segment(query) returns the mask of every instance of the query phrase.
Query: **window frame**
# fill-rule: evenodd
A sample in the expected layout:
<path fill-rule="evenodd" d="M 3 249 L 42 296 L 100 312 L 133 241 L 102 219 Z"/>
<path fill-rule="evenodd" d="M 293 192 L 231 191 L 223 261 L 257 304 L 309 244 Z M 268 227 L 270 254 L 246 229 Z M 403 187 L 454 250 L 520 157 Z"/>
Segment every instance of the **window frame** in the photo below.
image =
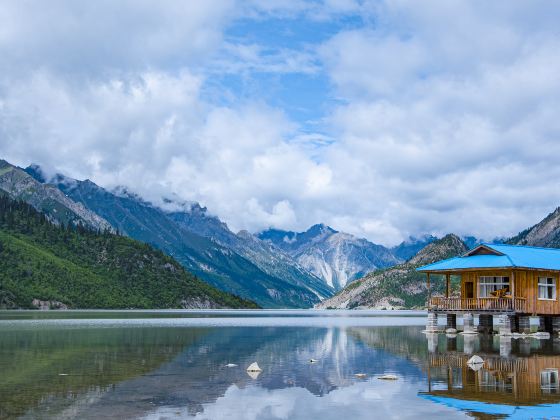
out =
<path fill-rule="evenodd" d="M 547 368 L 540 371 L 540 385 L 541 393 L 548 394 L 556 394 L 560 391 L 559 376 L 559 370 L 554 368 Z"/>
<path fill-rule="evenodd" d="M 557 291 L 557 278 L 553 276 L 538 276 L 537 281 L 537 300 L 544 301 L 557 301 L 558 294 Z M 540 289 L 541 287 L 552 288 L 553 294 L 553 298 L 541 298 L 540 295 Z M 545 280 L 547 281 L 550 279 L 553 281 L 552 284 L 541 284 L 541 280 Z"/>
<path fill-rule="evenodd" d="M 495 298 L 489 294 L 483 296 L 481 292 L 484 287 L 485 291 L 487 286 L 495 286 L 499 285 L 502 286 L 494 290 L 498 290 L 507 286 L 509 290 L 507 293 L 511 295 L 511 280 L 510 276 L 504 275 L 482 275 L 484 276 L 479 276 L 477 284 L 477 290 L 478 298 Z M 485 279 L 501 279 L 501 281 L 486 282 Z M 507 282 L 503 281 L 507 278 Z"/>

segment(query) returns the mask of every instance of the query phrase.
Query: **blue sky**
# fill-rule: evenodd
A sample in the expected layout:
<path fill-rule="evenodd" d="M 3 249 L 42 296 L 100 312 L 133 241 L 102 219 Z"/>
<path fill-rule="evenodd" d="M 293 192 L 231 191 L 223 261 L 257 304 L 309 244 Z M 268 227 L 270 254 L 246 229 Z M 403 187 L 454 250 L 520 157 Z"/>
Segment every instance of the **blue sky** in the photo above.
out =
<path fill-rule="evenodd" d="M 34 162 L 76 178 L 89 178 L 109 189 L 123 184 L 156 203 L 164 197 L 200 202 L 235 230 L 246 229 L 255 232 L 268 227 L 301 230 L 319 222 L 390 246 L 410 236 L 453 233 L 488 238 L 511 235 L 535 223 L 559 205 L 560 105 L 560 6 L 554 1 L 499 1 L 313 0 L 220 0 L 201 2 L 130 0 L 86 2 L 55 0 L 51 2 L 6 0 L 0 7 L 0 156 L 21 166 Z"/>

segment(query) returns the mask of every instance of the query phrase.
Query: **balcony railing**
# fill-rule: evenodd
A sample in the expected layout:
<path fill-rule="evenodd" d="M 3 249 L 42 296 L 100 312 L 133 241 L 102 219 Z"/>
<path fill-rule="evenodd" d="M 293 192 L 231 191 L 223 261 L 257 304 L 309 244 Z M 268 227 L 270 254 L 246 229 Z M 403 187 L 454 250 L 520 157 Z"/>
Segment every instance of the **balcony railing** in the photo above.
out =
<path fill-rule="evenodd" d="M 492 297 L 484 298 L 456 298 L 434 297 L 430 299 L 429 308 L 434 311 L 469 311 L 492 312 L 515 312 L 526 313 L 526 299 L 521 297 L 511 298 L 513 297 L 496 298 Z"/>

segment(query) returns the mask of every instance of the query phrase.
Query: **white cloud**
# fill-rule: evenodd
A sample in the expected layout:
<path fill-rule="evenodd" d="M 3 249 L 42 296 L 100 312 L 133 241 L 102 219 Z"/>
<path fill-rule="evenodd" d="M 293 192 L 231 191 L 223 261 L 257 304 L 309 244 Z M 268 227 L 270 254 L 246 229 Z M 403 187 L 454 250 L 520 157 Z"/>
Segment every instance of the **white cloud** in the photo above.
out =
<path fill-rule="evenodd" d="M 557 157 L 560 153 L 560 39 L 556 28 L 560 9 L 548 2 L 423 2 L 394 1 L 260 2 L 237 3 L 232 0 L 194 4 L 176 1 L 75 3 L 58 0 L 41 9 L 36 2 L 3 2 L 0 11 L 0 156 L 19 164 L 40 163 L 78 178 L 90 178 L 106 187 L 124 183 L 151 199 L 173 192 L 184 199 L 200 201 L 234 228 L 254 231 L 272 226 L 299 230 L 319 221 L 387 245 L 412 235 L 456 233 L 482 236 L 509 235 L 534 223 L 560 203 Z M 248 95 L 241 98 L 221 78 L 240 76 L 250 86 L 253 76 L 263 73 L 329 77 L 327 113 L 319 122 L 293 121 L 284 112 Z M 300 22 L 339 22 L 353 13 L 364 26 L 353 23 L 320 45 L 310 41 L 296 51 L 288 46 L 268 45 L 266 38 L 253 43 L 226 36 L 228 26 L 240 18 L 262 24 L 272 16 Z M 222 89 L 217 101 L 206 88 Z"/>

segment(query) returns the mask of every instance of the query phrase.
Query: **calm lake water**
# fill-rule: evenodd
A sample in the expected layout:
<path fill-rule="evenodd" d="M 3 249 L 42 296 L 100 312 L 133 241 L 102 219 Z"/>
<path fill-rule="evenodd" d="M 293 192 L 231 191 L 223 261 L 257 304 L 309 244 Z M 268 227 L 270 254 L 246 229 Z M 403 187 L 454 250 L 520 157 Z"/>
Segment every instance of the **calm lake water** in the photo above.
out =
<path fill-rule="evenodd" d="M 421 332 L 425 323 L 424 313 L 373 311 L 80 311 L 55 312 L 0 311 L 0 418 L 59 419 L 167 419 L 186 418 L 209 419 L 272 419 L 453 418 L 560 418 L 560 398 L 557 373 L 560 368 L 560 340 L 503 340 L 496 336 L 450 337 L 443 335 L 427 336 Z M 465 365 L 471 354 L 480 354 L 486 362 L 477 372 Z M 262 367 L 262 373 L 249 375 L 245 368 L 255 360 Z M 395 374 L 398 380 L 380 380 L 379 375 Z"/>

